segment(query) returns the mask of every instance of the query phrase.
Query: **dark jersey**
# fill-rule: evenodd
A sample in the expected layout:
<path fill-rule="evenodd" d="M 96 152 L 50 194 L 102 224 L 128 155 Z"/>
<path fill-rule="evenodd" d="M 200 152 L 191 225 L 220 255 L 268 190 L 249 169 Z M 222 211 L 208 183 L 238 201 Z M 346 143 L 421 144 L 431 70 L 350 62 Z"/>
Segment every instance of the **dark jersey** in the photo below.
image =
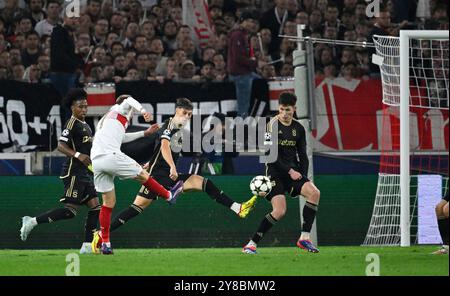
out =
<path fill-rule="evenodd" d="M 150 175 L 165 175 L 170 173 L 170 167 L 164 159 L 161 152 L 161 143 L 166 140 L 170 142 L 170 146 L 172 153 L 172 157 L 175 164 L 178 160 L 181 149 L 182 143 L 182 139 L 180 129 L 175 126 L 171 118 L 165 121 L 161 127 L 157 132 L 157 136 L 155 140 L 155 146 L 153 155 L 149 163 L 149 167 L 148 171 Z"/>
<path fill-rule="evenodd" d="M 289 126 L 283 125 L 278 119 L 278 117 L 273 117 L 267 125 L 265 140 L 272 145 L 276 145 L 277 143 L 273 143 L 272 140 L 278 139 L 278 153 L 277 159 L 275 162 L 266 164 L 266 175 L 277 176 L 283 177 L 288 174 L 288 172 L 291 168 L 299 172 L 306 177 L 307 175 L 309 163 L 306 151 L 306 136 L 304 127 L 296 120 L 294 118 Z M 276 133 L 276 138 L 274 135 Z"/>
<path fill-rule="evenodd" d="M 75 151 L 83 154 L 90 155 L 92 144 L 92 131 L 88 124 L 79 120 L 72 116 L 66 123 L 63 131 L 59 139 L 59 141 L 66 144 Z M 76 176 L 87 177 L 91 174 L 87 167 L 80 161 L 74 157 L 67 157 L 62 169 L 60 178 L 66 178 L 70 176 Z"/>

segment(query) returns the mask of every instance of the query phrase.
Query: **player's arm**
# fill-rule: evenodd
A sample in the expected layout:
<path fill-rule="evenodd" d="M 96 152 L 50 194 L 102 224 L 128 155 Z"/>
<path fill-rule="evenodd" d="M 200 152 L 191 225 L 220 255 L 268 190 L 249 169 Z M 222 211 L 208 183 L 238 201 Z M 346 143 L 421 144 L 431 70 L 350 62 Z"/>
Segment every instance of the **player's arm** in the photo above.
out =
<path fill-rule="evenodd" d="M 306 149 L 306 134 L 305 130 L 303 126 L 301 126 L 300 131 L 300 138 L 297 142 L 297 153 L 299 157 L 300 165 L 300 172 L 303 176 L 307 176 L 308 172 L 309 164 L 309 162 Z"/>
<path fill-rule="evenodd" d="M 65 128 L 59 140 L 57 149 L 62 153 L 67 156 L 76 158 L 82 162 L 85 166 L 90 166 L 91 162 L 89 155 L 83 154 L 72 149 L 68 144 L 72 139 L 72 130 Z"/>
<path fill-rule="evenodd" d="M 158 124 L 154 124 L 144 131 L 135 132 L 131 133 L 125 133 L 124 137 L 123 138 L 122 143 L 127 143 L 135 140 L 140 138 L 148 136 L 154 133 L 159 129 L 159 125 Z"/>
<path fill-rule="evenodd" d="M 144 118 L 146 122 L 152 121 L 151 120 L 151 114 L 145 110 L 141 104 L 136 100 L 130 96 L 124 100 L 124 104 L 125 104 L 134 109 L 138 111 Z"/>
<path fill-rule="evenodd" d="M 170 168 L 170 173 L 169 177 L 173 180 L 175 180 L 178 178 L 178 174 L 176 168 L 176 166 L 173 160 L 172 154 L 170 146 L 170 140 L 166 139 L 167 138 L 162 138 L 161 141 L 161 153 L 163 157 L 163 158 L 169 166 Z"/>

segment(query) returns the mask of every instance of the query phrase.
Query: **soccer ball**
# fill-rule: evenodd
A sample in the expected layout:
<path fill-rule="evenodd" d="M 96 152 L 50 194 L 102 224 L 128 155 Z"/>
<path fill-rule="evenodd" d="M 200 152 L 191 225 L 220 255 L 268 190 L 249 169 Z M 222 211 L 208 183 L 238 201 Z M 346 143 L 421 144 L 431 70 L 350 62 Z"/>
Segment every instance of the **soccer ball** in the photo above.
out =
<path fill-rule="evenodd" d="M 250 184 L 250 188 L 252 193 L 257 196 L 264 196 L 268 194 L 271 190 L 272 186 L 271 182 L 269 178 L 265 176 L 259 175 L 260 176 L 256 176 L 251 180 Z"/>

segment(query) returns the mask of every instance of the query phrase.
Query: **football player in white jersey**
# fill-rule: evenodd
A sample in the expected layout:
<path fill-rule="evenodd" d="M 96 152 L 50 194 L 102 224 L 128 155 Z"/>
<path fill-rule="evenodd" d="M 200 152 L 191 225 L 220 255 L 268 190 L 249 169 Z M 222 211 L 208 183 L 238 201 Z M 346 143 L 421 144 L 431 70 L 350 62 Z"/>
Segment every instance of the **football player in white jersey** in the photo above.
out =
<path fill-rule="evenodd" d="M 122 95 L 117 98 L 116 103 L 102 118 L 98 123 L 91 151 L 91 157 L 94 175 L 94 183 L 97 191 L 102 193 L 103 204 L 99 215 L 100 231 L 95 233 L 92 243 L 92 251 L 95 253 L 100 253 L 100 246 L 102 254 L 114 254 L 110 242 L 110 227 L 112 210 L 115 206 L 116 198 L 114 186 L 114 179 L 116 176 L 122 179 L 133 179 L 139 182 L 150 191 L 162 197 L 172 204 L 176 202 L 177 196 L 182 192 L 183 182 L 177 182 L 170 191 L 167 190 L 157 182 L 133 159 L 121 152 L 120 148 L 122 143 L 126 143 L 148 135 L 157 131 L 159 127 L 156 123 L 145 131 L 130 133 L 125 133 L 134 112 L 136 111 L 143 116 L 146 122 L 151 121 L 151 114 L 144 109 L 140 103 L 129 95 Z"/>

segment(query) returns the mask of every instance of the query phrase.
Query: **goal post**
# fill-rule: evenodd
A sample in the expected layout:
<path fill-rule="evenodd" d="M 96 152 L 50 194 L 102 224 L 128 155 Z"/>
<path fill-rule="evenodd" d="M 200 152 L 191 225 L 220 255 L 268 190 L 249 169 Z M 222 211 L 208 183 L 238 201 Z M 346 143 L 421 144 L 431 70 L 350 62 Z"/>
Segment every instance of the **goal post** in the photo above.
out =
<path fill-rule="evenodd" d="M 407 30 L 400 32 L 400 37 L 384 36 L 373 36 L 376 52 L 372 61 L 380 67 L 383 96 L 383 130 L 381 145 L 380 171 L 371 222 L 363 245 L 391 245 L 410 246 L 413 235 L 419 238 L 420 222 L 422 216 L 416 215 L 417 205 L 432 192 L 424 193 L 423 184 L 428 175 L 436 175 L 442 181 L 434 196 L 440 189 L 444 192 L 448 189 L 448 121 L 449 93 L 449 31 Z M 412 228 L 417 226 L 418 232 L 412 233 Z"/>
<path fill-rule="evenodd" d="M 400 52 L 400 83 L 399 87 L 400 91 L 400 194 L 401 198 L 400 203 L 400 230 L 401 238 L 400 245 L 403 247 L 410 246 L 410 223 L 411 219 L 410 208 L 410 121 L 409 115 L 410 105 L 410 43 L 410 39 L 429 40 L 436 40 L 449 39 L 449 31 L 434 31 L 426 30 L 422 31 L 416 30 L 400 30 L 400 42 L 399 46 Z M 447 102 L 448 100 L 448 91 L 447 93 Z"/>

